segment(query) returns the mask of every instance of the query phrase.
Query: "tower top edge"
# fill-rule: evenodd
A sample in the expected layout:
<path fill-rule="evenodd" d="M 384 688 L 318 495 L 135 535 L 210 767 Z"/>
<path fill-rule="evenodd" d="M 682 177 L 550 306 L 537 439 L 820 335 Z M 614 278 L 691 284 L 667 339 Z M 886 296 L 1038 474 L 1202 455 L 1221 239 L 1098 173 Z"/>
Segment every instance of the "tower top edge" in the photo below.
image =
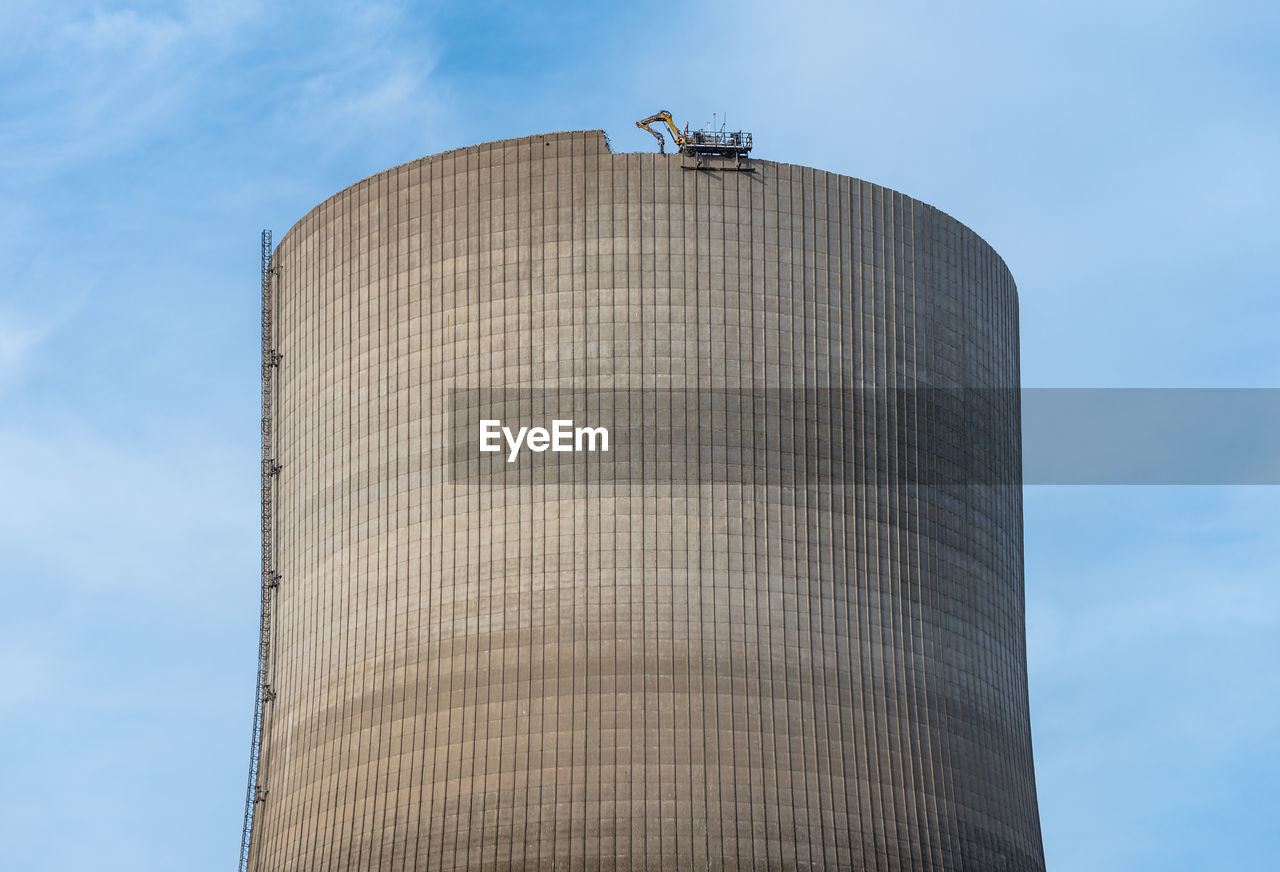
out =
<path fill-rule="evenodd" d="M 509 159 L 516 159 L 515 152 L 524 147 L 531 151 L 539 146 L 569 148 L 571 157 L 649 158 L 676 161 L 681 156 L 674 153 L 663 154 L 651 151 L 615 151 L 604 129 L 583 129 L 547 132 L 487 141 L 433 153 L 386 168 L 349 184 L 313 206 L 281 236 L 277 247 L 311 216 L 333 201 L 376 181 L 421 166 L 426 166 L 467 154 L 482 154 L 510 150 Z M 1004 258 L 970 227 L 945 210 L 892 188 L 832 170 L 753 156 L 750 161 L 753 166 L 772 168 L 774 172 L 800 171 L 848 179 L 933 212 L 972 233 L 1004 265 Z"/>

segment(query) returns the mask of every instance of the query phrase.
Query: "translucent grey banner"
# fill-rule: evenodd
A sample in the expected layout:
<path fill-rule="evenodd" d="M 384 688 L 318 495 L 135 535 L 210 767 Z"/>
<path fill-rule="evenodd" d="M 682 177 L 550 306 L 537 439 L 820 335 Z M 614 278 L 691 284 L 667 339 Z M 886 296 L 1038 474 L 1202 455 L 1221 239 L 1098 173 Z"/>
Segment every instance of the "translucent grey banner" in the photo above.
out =
<path fill-rule="evenodd" d="M 474 389 L 451 394 L 449 474 L 454 482 L 502 486 L 582 482 L 715 482 L 767 485 L 840 484 L 953 486 L 964 485 L 1280 485 L 1280 389 L 1132 389 L 868 388 L 726 390 L 722 389 Z"/>

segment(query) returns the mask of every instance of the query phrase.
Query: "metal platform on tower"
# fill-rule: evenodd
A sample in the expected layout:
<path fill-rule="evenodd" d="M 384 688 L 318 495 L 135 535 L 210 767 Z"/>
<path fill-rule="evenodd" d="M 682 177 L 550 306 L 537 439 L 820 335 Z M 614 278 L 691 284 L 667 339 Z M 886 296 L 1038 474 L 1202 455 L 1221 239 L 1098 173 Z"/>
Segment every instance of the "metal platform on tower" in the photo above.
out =
<path fill-rule="evenodd" d="M 658 122 L 664 122 L 680 154 L 694 156 L 693 165 L 684 164 L 685 168 L 751 169 L 747 159 L 753 145 L 752 134 L 744 131 L 725 131 L 722 125 L 718 130 L 712 125 L 705 129 L 690 131 L 687 124 L 683 132 L 676 126 L 669 111 L 663 110 L 647 118 L 637 122 L 637 126 L 653 135 L 659 141 L 660 153 L 665 153 L 665 139 L 661 131 L 650 126 Z M 731 158 L 734 162 L 731 167 L 718 162 L 708 163 L 704 158 Z"/>

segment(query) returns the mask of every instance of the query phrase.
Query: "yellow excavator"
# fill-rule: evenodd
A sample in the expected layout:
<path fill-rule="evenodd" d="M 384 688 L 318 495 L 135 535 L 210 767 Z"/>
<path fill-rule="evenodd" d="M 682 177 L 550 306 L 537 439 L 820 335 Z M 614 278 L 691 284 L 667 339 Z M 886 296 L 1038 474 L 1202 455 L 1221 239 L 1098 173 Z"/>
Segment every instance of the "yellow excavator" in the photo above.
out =
<path fill-rule="evenodd" d="M 752 134 L 740 131 L 727 132 L 708 129 L 689 132 L 687 124 L 683 134 L 675 123 L 669 110 L 662 110 L 647 118 L 636 122 L 637 127 L 647 131 L 659 141 L 660 153 L 665 153 L 665 139 L 662 133 L 649 125 L 664 121 L 680 153 L 693 155 L 699 158 L 704 155 L 717 155 L 735 158 L 739 163 L 752 148 Z"/>
<path fill-rule="evenodd" d="M 682 134 L 675 124 L 671 114 L 668 110 L 662 110 L 636 123 L 637 127 L 647 131 L 659 141 L 660 153 L 665 153 L 665 139 L 662 133 L 653 129 L 650 125 L 660 121 L 665 122 L 670 131 L 674 143 L 681 149 L 687 141 L 686 135 Z"/>

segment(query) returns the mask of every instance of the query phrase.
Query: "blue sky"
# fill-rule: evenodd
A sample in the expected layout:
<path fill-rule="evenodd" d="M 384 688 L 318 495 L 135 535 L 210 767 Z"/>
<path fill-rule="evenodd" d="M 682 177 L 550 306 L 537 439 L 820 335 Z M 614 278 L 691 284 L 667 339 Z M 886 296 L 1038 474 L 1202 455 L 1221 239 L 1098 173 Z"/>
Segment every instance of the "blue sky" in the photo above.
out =
<path fill-rule="evenodd" d="M 254 665 L 257 568 L 257 246 L 260 227 L 282 233 L 318 200 L 379 169 L 447 148 L 547 130 L 605 128 L 617 150 L 650 150 L 655 143 L 632 122 L 662 107 L 697 125 L 717 112 L 756 134 L 757 155 L 857 175 L 935 204 L 976 229 L 1003 254 L 1020 285 L 1024 384 L 1030 386 L 1255 387 L 1280 385 L 1280 6 L 1235 2 L 913 3 L 504 4 L 49 3 L 8 0 L 0 9 L 0 584 L 0 746 L 0 840 L 12 869 L 229 870 L 238 849 Z M 1028 628 L 1033 729 L 1047 859 L 1051 870 L 1271 869 L 1280 835 L 1280 488 L 1033 487 L 1026 490 Z"/>

